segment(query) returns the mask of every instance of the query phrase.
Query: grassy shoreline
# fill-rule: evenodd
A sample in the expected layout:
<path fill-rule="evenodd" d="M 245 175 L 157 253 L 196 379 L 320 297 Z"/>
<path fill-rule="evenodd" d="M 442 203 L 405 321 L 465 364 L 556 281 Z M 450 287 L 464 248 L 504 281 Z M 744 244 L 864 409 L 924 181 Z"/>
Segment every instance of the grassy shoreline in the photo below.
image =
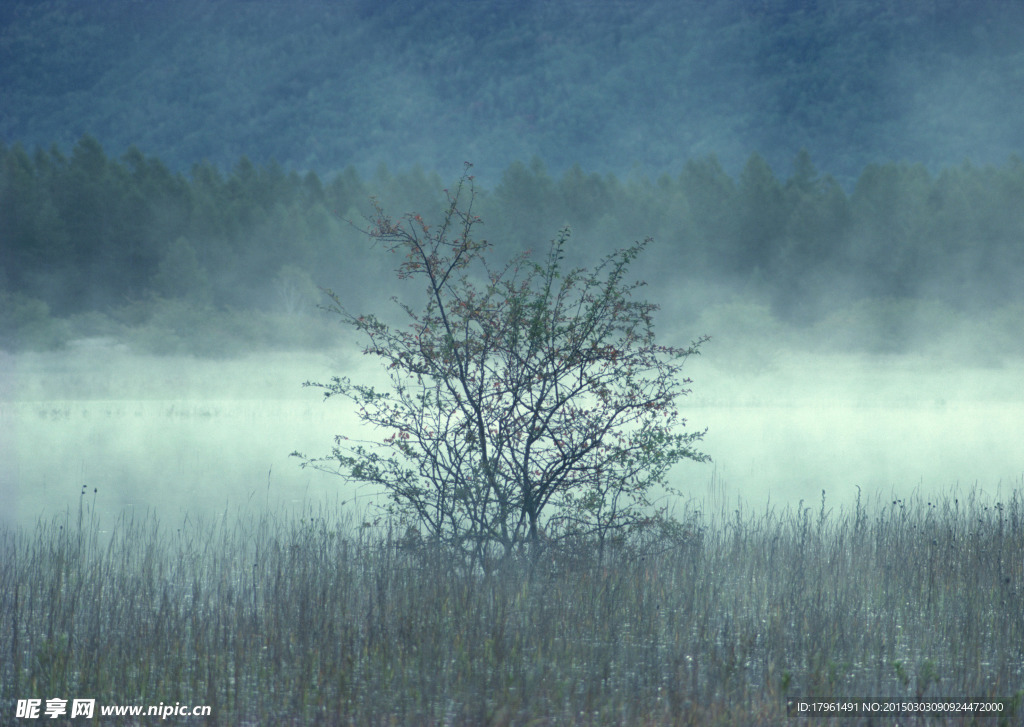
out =
<path fill-rule="evenodd" d="M 180 724 L 616 724 L 769 725 L 803 723 L 787 712 L 787 699 L 971 699 L 1004 702 L 1003 715 L 908 721 L 912 724 L 1016 724 L 1024 712 L 1024 498 L 1018 489 L 999 503 L 973 493 L 881 501 L 834 512 L 826 502 L 799 508 L 680 513 L 688 528 L 675 540 L 637 540 L 600 561 L 585 546 L 518 563 L 491 575 L 467 572 L 430 547 L 411 547 L 400 528 L 356 527 L 349 513 L 325 510 L 290 516 L 268 512 L 241 512 L 169 525 L 152 516 L 125 518 L 103 532 L 84 500 L 81 509 L 27 529 L 0 529 L 0 722 L 13 715 L 17 698 L 95 698 L 98 704 L 209 704 L 212 717 L 183 719 Z M 870 723 L 849 717 L 842 725 Z"/>

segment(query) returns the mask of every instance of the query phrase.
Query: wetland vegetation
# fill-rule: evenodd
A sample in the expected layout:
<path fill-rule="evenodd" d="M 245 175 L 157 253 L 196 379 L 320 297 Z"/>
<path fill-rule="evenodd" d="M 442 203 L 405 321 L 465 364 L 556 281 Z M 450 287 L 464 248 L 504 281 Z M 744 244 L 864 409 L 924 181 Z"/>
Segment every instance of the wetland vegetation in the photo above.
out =
<path fill-rule="evenodd" d="M 788 699 L 939 698 L 1000 701 L 1001 714 L 915 724 L 1018 724 L 1024 707 L 1024 612 L 1019 608 L 1024 560 L 1024 503 L 1019 488 L 998 502 L 971 491 L 870 502 L 835 510 L 827 502 L 758 511 L 728 505 L 702 512 L 693 503 L 676 514 L 685 527 L 669 538 L 639 533 L 599 559 L 585 541 L 545 551 L 487 574 L 461 567 L 443 550 L 417 539 L 397 523 L 363 522 L 349 511 L 308 508 L 295 514 L 234 510 L 213 518 L 163 522 L 155 515 L 128 517 L 102 528 L 86 492 L 79 510 L 24 529 L 0 531 L 0 678 L 5 716 L 27 695 L 96 697 L 98 703 L 210 704 L 213 713 L 203 724 L 596 724 L 777 725 L 795 719 Z"/>

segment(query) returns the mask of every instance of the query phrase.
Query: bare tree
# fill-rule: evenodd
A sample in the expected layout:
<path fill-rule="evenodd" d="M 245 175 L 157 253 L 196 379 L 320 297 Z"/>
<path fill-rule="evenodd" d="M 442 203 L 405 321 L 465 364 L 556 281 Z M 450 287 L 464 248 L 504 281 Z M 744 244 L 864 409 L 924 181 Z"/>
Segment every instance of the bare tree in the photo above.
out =
<path fill-rule="evenodd" d="M 676 404 L 691 382 L 680 374 L 684 359 L 697 353 L 705 337 L 682 349 L 656 345 L 652 319 L 656 306 L 632 297 L 642 283 L 625 283 L 627 268 L 651 240 L 636 243 L 605 258 L 594 270 L 561 268 L 570 232 L 562 229 L 542 264 L 520 255 L 497 270 L 487 263 L 488 242 L 473 235 L 481 221 L 473 212 L 473 179 L 467 166 L 438 225 L 432 227 L 416 213 L 392 220 L 376 201 L 366 234 L 401 257 L 397 278 L 426 282 L 423 308 L 400 303 L 411 325 L 395 329 L 373 315 L 351 315 L 331 290 L 329 309 L 367 338 L 365 353 L 381 359 L 391 380 L 388 392 L 340 378 L 305 385 L 323 388 L 325 399 L 340 394 L 356 404 L 360 420 L 387 433 L 377 441 L 357 441 L 338 435 L 331 456 L 302 462 L 358 482 L 378 485 L 389 494 L 391 512 L 424 526 L 432 538 L 454 547 L 485 569 L 522 547 L 565 538 L 594 538 L 597 542 L 667 515 L 651 501 L 652 488 L 664 487 L 667 470 L 680 459 L 707 460 L 694 447 L 704 432 L 686 432 Z"/>

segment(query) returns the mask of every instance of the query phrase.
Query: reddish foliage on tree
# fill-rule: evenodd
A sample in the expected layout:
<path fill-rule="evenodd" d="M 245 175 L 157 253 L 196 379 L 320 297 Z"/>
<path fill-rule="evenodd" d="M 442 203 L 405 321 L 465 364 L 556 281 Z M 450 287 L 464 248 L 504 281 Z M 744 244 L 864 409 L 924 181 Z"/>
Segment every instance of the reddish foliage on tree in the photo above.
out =
<path fill-rule="evenodd" d="M 656 344 L 652 319 L 656 305 L 632 297 L 642 283 L 625 283 L 627 268 L 651 241 L 638 242 L 605 258 L 594 270 L 561 268 L 570 231 L 563 228 L 541 264 L 521 255 L 496 270 L 487 263 L 488 242 L 473 235 L 481 220 L 473 213 L 474 193 L 468 166 L 457 187 L 447 194 L 447 208 L 440 223 L 429 227 L 417 213 L 392 220 L 377 203 L 366 234 L 400 256 L 397 277 L 426 283 L 423 309 L 401 304 L 411 324 L 404 328 L 390 327 L 373 314 L 351 315 L 331 290 L 329 308 L 368 340 L 364 353 L 381 358 L 391 381 L 387 393 L 337 377 L 320 386 L 326 398 L 340 394 L 356 403 L 361 421 L 390 433 L 381 440 L 356 442 L 340 436 L 330 457 L 305 460 L 304 464 L 339 473 L 351 481 L 381 486 L 389 495 L 393 512 L 422 524 L 434 539 L 454 546 L 484 568 L 530 544 L 585 536 L 603 545 L 607 537 L 665 516 L 649 499 L 653 487 L 664 487 L 667 470 L 681 460 L 708 460 L 694 448 L 704 432 L 686 432 L 676 403 L 691 382 L 680 373 L 685 358 L 698 353 L 704 337 L 681 349 Z"/>

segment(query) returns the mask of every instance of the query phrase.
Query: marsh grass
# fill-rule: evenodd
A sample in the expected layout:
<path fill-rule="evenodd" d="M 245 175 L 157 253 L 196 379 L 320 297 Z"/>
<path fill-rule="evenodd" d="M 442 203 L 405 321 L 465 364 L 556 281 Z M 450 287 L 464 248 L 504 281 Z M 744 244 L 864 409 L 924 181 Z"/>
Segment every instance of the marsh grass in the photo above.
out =
<path fill-rule="evenodd" d="M 355 527 L 350 515 L 327 510 L 294 515 L 242 512 L 166 525 L 153 516 L 122 519 L 103 532 L 86 500 L 80 510 L 24 530 L 0 530 L 0 676 L 3 686 L 1 723 L 11 718 L 17 698 L 95 698 L 98 704 L 209 704 L 213 716 L 181 723 L 238 725 L 527 724 L 829 725 L 823 718 L 803 722 L 787 709 L 787 699 L 928 698 L 1004 700 L 1002 717 L 903 720 L 903 724 L 1020 724 L 1024 683 L 1024 503 L 1018 490 L 1005 502 L 983 501 L 980 495 L 895 499 L 834 513 L 827 505 L 760 511 L 683 512 L 687 528 L 672 539 L 641 539 L 599 559 L 592 548 L 547 552 L 488 574 L 459 569 L 442 552 L 407 537 L 401 528 Z M 888 724 L 892 722 L 845 719 L 842 724 Z"/>

